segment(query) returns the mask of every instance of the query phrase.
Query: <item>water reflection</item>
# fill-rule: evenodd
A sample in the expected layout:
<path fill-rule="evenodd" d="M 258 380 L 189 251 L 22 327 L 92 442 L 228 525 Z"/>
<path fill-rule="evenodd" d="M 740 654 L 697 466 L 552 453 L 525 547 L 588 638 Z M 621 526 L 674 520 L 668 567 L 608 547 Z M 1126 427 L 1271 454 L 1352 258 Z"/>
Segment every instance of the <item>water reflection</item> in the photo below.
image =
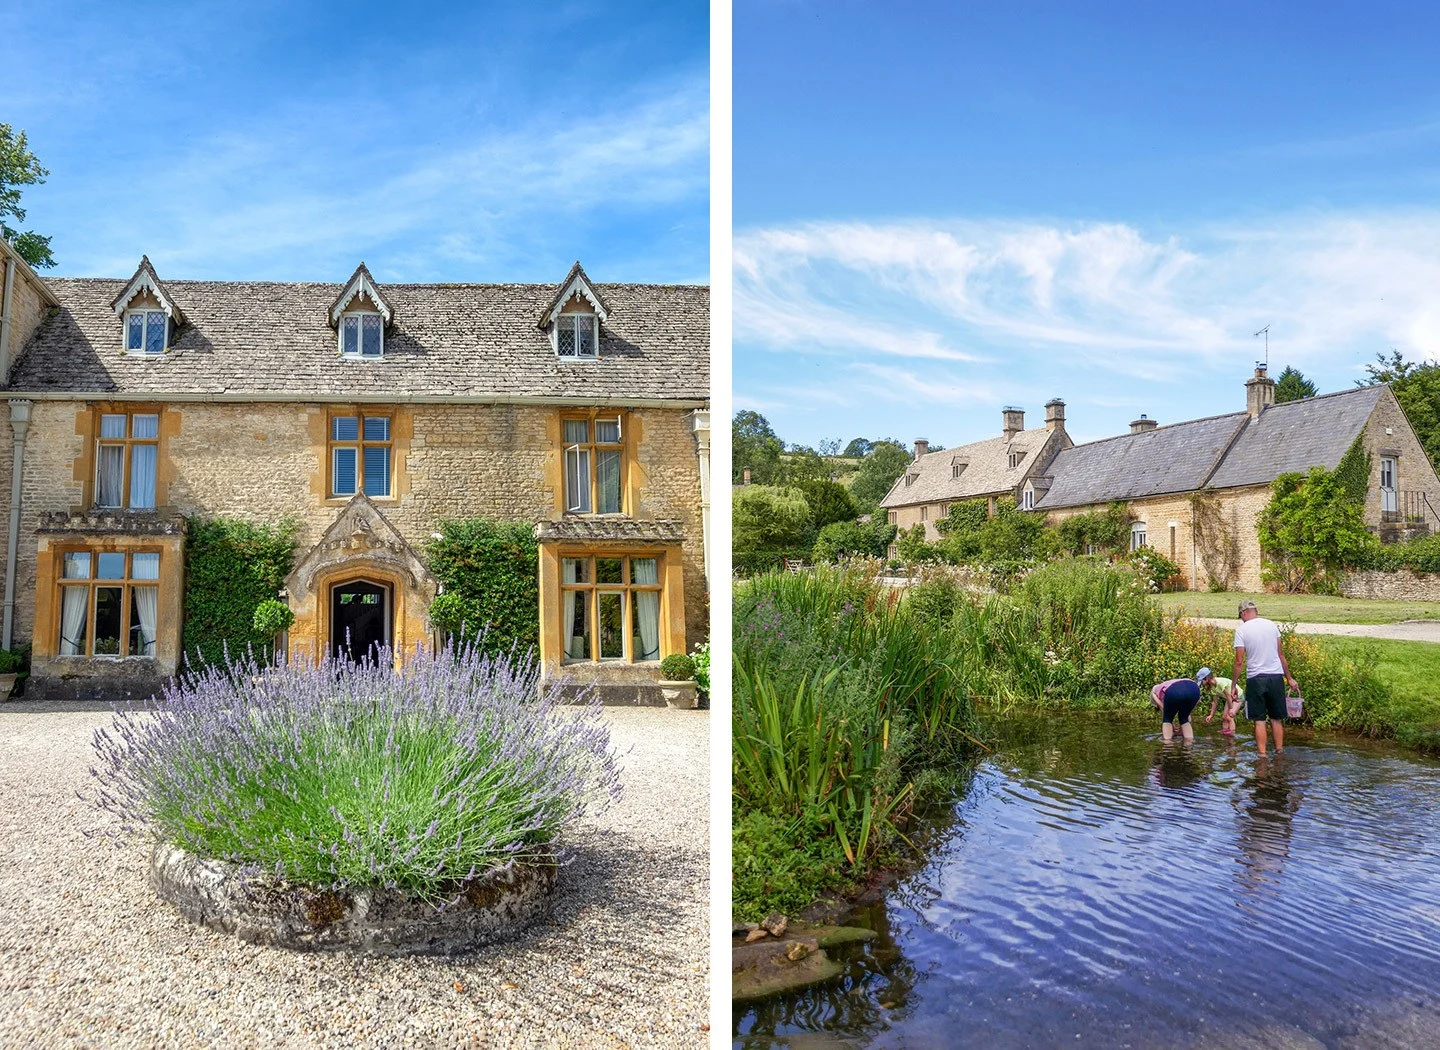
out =
<path fill-rule="evenodd" d="M 928 863 L 855 918 L 882 933 L 874 945 L 851 950 L 845 976 L 825 987 L 738 1011 L 734 1035 L 745 1047 L 798 1046 L 1253 1046 L 1322 1044 L 1331 1047 L 1440 1045 L 1440 764 L 1385 747 L 1291 739 L 1285 753 L 1261 762 L 1251 743 L 1204 734 L 1193 744 L 1162 745 L 1152 725 L 1075 717 L 1001 726 L 1002 745 L 977 771 L 970 793 L 932 828 Z"/>

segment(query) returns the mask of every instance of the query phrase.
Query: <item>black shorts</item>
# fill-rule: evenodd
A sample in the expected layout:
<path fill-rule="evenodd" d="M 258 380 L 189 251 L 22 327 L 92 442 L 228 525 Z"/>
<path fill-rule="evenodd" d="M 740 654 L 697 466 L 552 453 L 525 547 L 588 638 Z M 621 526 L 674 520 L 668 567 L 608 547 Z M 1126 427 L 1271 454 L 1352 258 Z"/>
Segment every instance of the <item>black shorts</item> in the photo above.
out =
<path fill-rule="evenodd" d="M 1163 700 L 1162 723 L 1167 723 L 1177 718 L 1180 725 L 1188 724 L 1190 716 L 1200 699 L 1200 688 L 1194 681 L 1184 680 L 1175 683 L 1167 689 Z"/>
<path fill-rule="evenodd" d="M 1285 678 L 1283 674 L 1264 674 L 1248 677 L 1245 688 L 1246 716 L 1250 721 L 1260 721 L 1269 718 L 1273 720 L 1284 720 L 1287 714 Z"/>

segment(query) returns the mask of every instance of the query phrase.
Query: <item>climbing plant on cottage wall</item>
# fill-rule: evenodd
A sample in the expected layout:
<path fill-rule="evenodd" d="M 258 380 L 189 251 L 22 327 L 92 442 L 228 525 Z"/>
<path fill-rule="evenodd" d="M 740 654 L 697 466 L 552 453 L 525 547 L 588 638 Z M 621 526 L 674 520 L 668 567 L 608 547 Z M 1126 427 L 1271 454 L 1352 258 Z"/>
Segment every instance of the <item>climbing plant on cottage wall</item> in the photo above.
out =
<path fill-rule="evenodd" d="M 182 638 L 183 651 L 190 663 L 203 665 L 224 662 L 226 652 L 238 658 L 251 648 L 261 659 L 270 659 L 275 634 L 268 623 L 255 624 L 256 609 L 268 600 L 275 600 L 293 565 L 296 524 L 288 520 L 270 525 L 238 519 L 189 519 L 185 547 L 185 614 Z"/>

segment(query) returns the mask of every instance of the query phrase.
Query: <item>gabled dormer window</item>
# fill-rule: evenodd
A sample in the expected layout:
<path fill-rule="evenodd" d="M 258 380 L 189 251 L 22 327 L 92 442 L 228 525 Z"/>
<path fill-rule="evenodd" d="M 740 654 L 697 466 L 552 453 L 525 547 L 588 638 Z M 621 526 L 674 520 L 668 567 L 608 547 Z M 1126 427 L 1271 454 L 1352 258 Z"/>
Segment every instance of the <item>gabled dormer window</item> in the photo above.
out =
<path fill-rule="evenodd" d="M 384 357 L 386 329 L 395 322 L 394 310 L 362 262 L 330 306 L 328 315 L 331 325 L 336 329 L 339 352 L 343 358 L 358 360 L 376 360 Z"/>
<path fill-rule="evenodd" d="M 339 326 L 340 348 L 343 356 L 361 358 L 379 358 L 383 356 L 384 344 L 384 320 L 378 312 L 354 311 L 343 315 Z"/>
<path fill-rule="evenodd" d="M 598 360 L 601 328 L 610 315 L 608 307 L 577 261 L 565 278 L 539 320 L 538 326 L 548 333 L 553 351 L 563 361 Z"/>
<path fill-rule="evenodd" d="M 599 329 L 598 316 L 592 313 L 566 313 L 559 316 L 556 321 L 555 338 L 556 354 L 562 358 L 598 358 Z"/>
<path fill-rule="evenodd" d="M 138 309 L 125 312 L 125 329 L 126 333 L 125 348 L 127 352 L 158 354 L 164 353 L 168 346 L 168 319 L 162 310 Z"/>
<path fill-rule="evenodd" d="M 168 290 L 160 281 L 147 257 L 142 257 L 139 267 L 125 287 L 109 304 L 122 325 L 121 346 L 126 354 L 164 354 L 169 348 L 178 330 L 184 323 L 184 316 Z"/>

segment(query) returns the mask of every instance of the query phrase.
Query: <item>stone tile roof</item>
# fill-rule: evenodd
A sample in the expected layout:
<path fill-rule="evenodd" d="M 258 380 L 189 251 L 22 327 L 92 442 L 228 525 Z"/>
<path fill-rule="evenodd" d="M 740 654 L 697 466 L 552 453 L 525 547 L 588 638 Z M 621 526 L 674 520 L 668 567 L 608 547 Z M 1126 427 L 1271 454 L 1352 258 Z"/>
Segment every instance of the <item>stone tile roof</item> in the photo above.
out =
<path fill-rule="evenodd" d="M 395 312 L 382 360 L 343 360 L 326 310 L 345 286 L 331 283 L 168 281 L 164 285 L 186 316 L 171 350 L 164 355 L 122 354 L 122 328 L 110 305 L 128 280 L 72 278 L 45 280 L 61 306 L 24 346 L 6 390 L 30 392 L 75 392 L 123 396 L 208 395 L 232 398 L 453 397 L 703 400 L 709 397 L 709 288 L 704 286 L 621 284 L 598 285 L 611 312 L 602 329 L 598 360 L 559 361 L 536 321 L 557 292 L 554 284 L 398 284 L 378 286 Z"/>
<path fill-rule="evenodd" d="M 537 523 L 534 529 L 535 538 L 542 542 L 568 541 L 583 542 L 635 542 L 677 544 L 685 540 L 682 522 L 671 520 L 639 520 L 617 517 L 567 517 L 561 519 Z"/>
<path fill-rule="evenodd" d="M 929 453 L 913 461 L 880 503 L 883 508 L 892 508 L 932 502 L 964 500 L 992 494 L 1012 492 L 1035 467 L 1035 460 L 1052 432 L 1043 427 L 1019 432 L 1011 440 L 1001 436 L 957 447 Z M 1014 469 L 1008 466 L 1009 452 L 1025 450 L 1026 457 Z M 953 470 L 957 459 L 965 461 L 965 467 L 957 479 Z M 914 480 L 907 486 L 905 477 L 915 475 Z"/>
<path fill-rule="evenodd" d="M 1303 472 L 1316 465 L 1333 470 L 1368 421 L 1387 387 L 1375 385 L 1270 406 L 1245 429 L 1208 484 L 1216 488 L 1269 483 L 1283 472 Z"/>
<path fill-rule="evenodd" d="M 1139 434 L 1128 434 L 1080 445 L 1059 452 L 1046 472 L 1055 480 L 1036 506 L 1040 510 L 1132 499 L 1201 488 L 1217 462 L 1248 417 L 1244 412 L 1159 427 Z"/>
<path fill-rule="evenodd" d="M 1268 484 L 1282 473 L 1322 466 L 1332 470 L 1366 424 L 1385 388 L 1372 386 L 1268 406 L 1253 423 L 1245 411 L 1165 426 L 1143 433 L 1122 435 L 1070 448 L 1057 454 L 1047 473 L 1055 478 L 1051 488 L 1037 503 L 1037 509 L 1045 510 L 1214 488 Z"/>

